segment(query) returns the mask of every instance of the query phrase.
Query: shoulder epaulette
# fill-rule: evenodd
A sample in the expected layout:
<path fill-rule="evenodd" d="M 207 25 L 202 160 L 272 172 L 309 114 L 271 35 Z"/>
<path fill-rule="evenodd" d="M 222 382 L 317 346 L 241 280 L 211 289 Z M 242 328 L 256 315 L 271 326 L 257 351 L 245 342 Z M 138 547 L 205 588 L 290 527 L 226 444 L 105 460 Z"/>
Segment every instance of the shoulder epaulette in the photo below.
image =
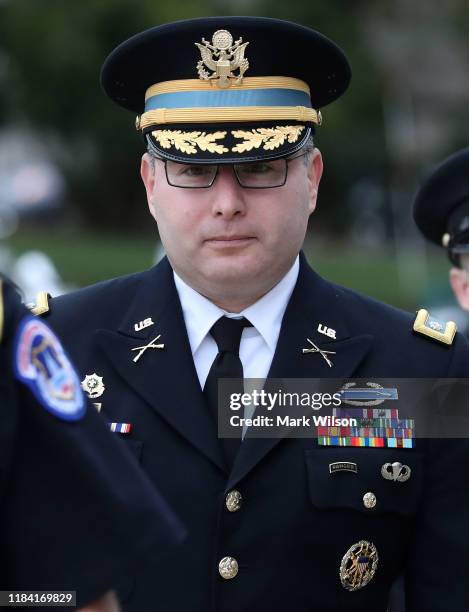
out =
<path fill-rule="evenodd" d="M 429 315 L 428 311 L 424 309 L 420 309 L 417 314 L 413 327 L 413 331 L 450 346 L 453 342 L 457 329 L 456 322 L 450 321 L 443 323 L 434 318 Z"/>
<path fill-rule="evenodd" d="M 5 316 L 4 313 L 3 292 L 3 282 L 1 278 L 0 279 L 0 345 L 2 340 L 3 335 L 4 321 Z"/>
<path fill-rule="evenodd" d="M 35 303 L 29 304 L 27 305 L 32 314 L 38 316 L 46 313 L 50 311 L 49 301 L 50 295 L 45 291 L 40 291 L 37 295 Z"/>

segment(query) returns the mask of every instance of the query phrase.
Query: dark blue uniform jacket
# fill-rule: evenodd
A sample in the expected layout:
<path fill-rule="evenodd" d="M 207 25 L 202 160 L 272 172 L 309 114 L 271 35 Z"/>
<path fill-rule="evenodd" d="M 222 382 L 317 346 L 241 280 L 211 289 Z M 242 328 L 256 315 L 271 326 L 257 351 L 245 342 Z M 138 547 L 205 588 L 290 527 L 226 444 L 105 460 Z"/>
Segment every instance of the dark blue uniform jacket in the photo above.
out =
<path fill-rule="evenodd" d="M 319 447 L 316 439 L 244 439 L 231 473 L 226 470 L 216 432 L 198 382 L 170 263 L 165 259 L 153 269 L 96 285 L 51 301 L 50 322 L 61 335 L 82 376 L 95 372 L 102 376 L 107 388 L 99 400 L 105 420 L 133 425 L 130 435 L 122 436 L 147 473 L 186 523 L 189 535 L 184 544 L 164 558 L 143 568 L 127 591 L 125 610 L 136 612 L 344 612 L 385 612 L 391 583 L 400 573 L 406 572 L 407 612 L 461 612 L 469 610 L 469 445 L 467 440 L 420 441 L 414 449 Z M 287 307 L 269 377 L 363 377 L 456 378 L 469 376 L 469 350 L 464 338 L 458 336 L 450 347 L 412 332 L 413 316 L 325 281 L 312 270 L 302 256 L 298 281 Z M 342 587 L 338 568 L 349 546 L 362 540 L 373 542 L 380 559 L 374 578 L 361 589 L 351 592 Z M 385 462 L 400 462 L 412 468 L 412 476 L 406 484 L 385 480 L 379 471 Z M 219 560 L 226 556 L 236 558 L 240 572 L 229 581 L 218 575 Z M 332 368 L 317 354 L 302 354 L 308 337 L 322 349 L 335 351 Z M 349 461 L 358 464 L 358 474 L 329 475 L 330 462 Z M 148 349 L 136 364 L 132 349 L 150 342 L 159 333 L 164 350 Z M 235 488 L 244 498 L 238 512 L 227 511 L 225 496 Z M 363 494 L 374 492 L 378 502 L 372 510 L 364 508 Z M 335 340 L 316 332 L 320 323 L 337 331 Z M 154 325 L 137 332 L 134 324 L 151 316 Z"/>

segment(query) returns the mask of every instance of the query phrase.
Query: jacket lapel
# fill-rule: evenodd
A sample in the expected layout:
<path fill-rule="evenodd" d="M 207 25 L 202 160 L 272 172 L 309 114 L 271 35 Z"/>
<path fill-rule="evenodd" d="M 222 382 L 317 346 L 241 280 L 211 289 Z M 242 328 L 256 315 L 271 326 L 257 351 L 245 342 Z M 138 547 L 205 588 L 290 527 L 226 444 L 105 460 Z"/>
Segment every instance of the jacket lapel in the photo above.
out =
<path fill-rule="evenodd" d="M 285 313 L 279 338 L 268 378 L 332 378 L 336 379 L 351 378 L 369 350 L 373 337 L 369 335 L 353 335 L 353 331 L 348 329 L 339 293 L 334 286 L 320 277 L 310 268 L 301 253 L 299 277 Z M 265 455 L 280 442 L 280 438 L 251 438 L 249 432 L 242 443 L 231 473 L 227 488 L 230 489 L 262 460 Z M 317 352 L 303 353 L 303 349 L 313 348 L 308 338 L 321 350 L 335 352 L 326 354 L 332 363 L 331 368 L 321 354 Z M 334 330 L 337 339 L 332 339 L 318 332 L 318 328 L 320 324 Z"/>
<path fill-rule="evenodd" d="M 225 463 L 217 436 L 216 426 L 205 404 L 195 368 L 179 299 L 174 283 L 173 272 L 166 257 L 158 266 L 143 274 L 141 284 L 117 331 L 97 330 L 96 341 L 115 369 L 128 385 L 179 433 L 221 469 L 225 471 Z M 144 346 L 154 341 L 155 346 L 163 344 L 164 348 L 149 348 L 142 353 L 137 362 L 133 361 L 139 352 L 131 349 Z M 154 324 L 139 332 L 135 331 L 135 323 L 151 317 Z"/>

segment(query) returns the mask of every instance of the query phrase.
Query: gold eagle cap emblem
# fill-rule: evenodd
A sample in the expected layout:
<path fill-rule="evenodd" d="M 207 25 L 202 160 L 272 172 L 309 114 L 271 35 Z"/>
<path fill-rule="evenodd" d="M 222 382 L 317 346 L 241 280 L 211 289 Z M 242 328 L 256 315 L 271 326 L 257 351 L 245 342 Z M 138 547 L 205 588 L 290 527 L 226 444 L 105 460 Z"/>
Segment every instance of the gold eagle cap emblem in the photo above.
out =
<path fill-rule="evenodd" d="M 199 50 L 202 58 L 197 62 L 197 70 L 200 79 L 215 82 L 218 87 L 224 89 L 230 87 L 234 80 L 234 85 L 241 85 L 243 80 L 243 76 L 249 67 L 249 63 L 248 59 L 244 57 L 245 50 L 249 42 L 243 42 L 242 36 L 233 43 L 233 38 L 230 32 L 226 30 L 217 30 L 212 37 L 212 45 L 202 37 L 202 43 L 195 43 Z M 235 70 L 239 70 L 239 75 L 234 74 Z M 205 68 L 213 72 L 208 72 Z"/>

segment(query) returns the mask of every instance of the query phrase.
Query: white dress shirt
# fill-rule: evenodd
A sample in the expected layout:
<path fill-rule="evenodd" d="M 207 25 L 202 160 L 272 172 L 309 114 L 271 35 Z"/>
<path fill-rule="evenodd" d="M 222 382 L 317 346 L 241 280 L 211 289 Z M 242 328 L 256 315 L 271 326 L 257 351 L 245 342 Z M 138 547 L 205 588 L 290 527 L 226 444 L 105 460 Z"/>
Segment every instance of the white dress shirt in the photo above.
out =
<path fill-rule="evenodd" d="M 284 314 L 298 277 L 299 269 L 299 258 L 297 257 L 292 267 L 276 286 L 256 302 L 239 313 L 231 313 L 223 310 L 189 286 L 174 271 L 174 280 L 181 304 L 186 327 L 194 361 L 201 388 L 203 388 L 211 366 L 218 352 L 216 342 L 209 333 L 210 329 L 221 316 L 235 318 L 246 317 L 254 326 L 243 329 L 239 352 L 245 378 L 265 379 L 269 371 L 275 351 Z"/>

